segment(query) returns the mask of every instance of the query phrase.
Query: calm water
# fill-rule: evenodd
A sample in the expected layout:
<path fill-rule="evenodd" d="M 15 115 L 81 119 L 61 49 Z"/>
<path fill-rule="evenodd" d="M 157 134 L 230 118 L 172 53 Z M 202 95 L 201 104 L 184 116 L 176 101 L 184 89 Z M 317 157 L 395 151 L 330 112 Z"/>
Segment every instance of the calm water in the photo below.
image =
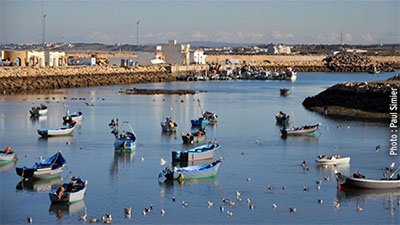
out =
<path fill-rule="evenodd" d="M 369 81 L 391 77 L 395 73 L 385 73 L 374 76 L 365 74 L 299 73 L 297 82 L 271 81 L 237 81 L 181 82 L 61 90 L 54 94 L 34 95 L 0 96 L 0 149 L 11 145 L 20 158 L 16 163 L 0 167 L 1 201 L 0 224 L 27 224 L 27 217 L 33 217 L 33 224 L 84 224 L 89 222 L 79 221 L 79 216 L 87 213 L 88 218 L 98 218 L 108 213 L 113 215 L 113 224 L 320 224 L 399 224 L 399 191 L 353 193 L 337 192 L 334 169 L 349 175 L 358 169 L 368 177 L 381 177 L 382 168 L 400 159 L 388 155 L 390 129 L 387 124 L 333 120 L 322 117 L 303 108 L 301 104 L 305 97 L 312 96 L 337 82 L 346 81 Z M 217 113 L 219 117 L 218 125 L 206 128 L 208 140 L 216 139 L 222 146 L 216 157 L 225 157 L 224 161 L 216 178 L 163 184 L 158 182 L 158 174 L 165 166 L 160 166 L 160 159 L 164 157 L 170 165 L 171 150 L 185 148 L 179 134 L 190 131 L 190 120 L 200 116 L 199 99 L 205 109 Z M 52 186 L 62 183 L 61 179 L 21 183 L 15 171 L 15 165 L 31 166 L 42 156 L 50 156 L 60 149 L 67 160 L 68 170 L 63 171 L 62 180 L 76 174 L 89 180 L 85 200 L 68 206 L 51 205 L 48 194 Z M 112 118 L 130 121 L 138 136 L 137 151 L 132 154 L 114 154 L 113 137 L 107 124 Z M 321 122 L 320 134 L 316 137 L 282 139 L 274 115 L 280 110 L 290 113 L 297 125 Z M 84 119 L 74 132 L 73 136 L 41 139 L 36 132 L 37 128 L 59 126 L 65 112 L 64 103 L 68 104 L 71 112 L 81 109 L 84 114 Z M 192 89 L 203 91 L 195 95 L 150 96 L 126 95 L 118 94 L 118 90 L 135 87 L 146 88 L 179 89 Z M 352 157 L 350 165 L 333 168 L 317 167 L 314 161 L 318 154 L 340 154 Z M 163 116 L 171 116 L 179 125 L 179 132 L 173 136 L 161 132 L 160 122 Z M 48 115 L 35 120 L 29 119 L 29 108 L 45 102 L 49 109 Z M 288 97 L 279 97 L 279 88 L 288 87 L 291 93 Z M 124 206 L 133 208 L 131 219 L 124 217 Z M 155 209 L 143 217 L 142 210 L 154 204 Z M 234 207 L 222 203 L 222 197 L 237 203 Z M 303 169 L 300 164 L 304 159 L 309 163 L 309 171 Z M 242 202 L 236 200 L 236 191 L 241 191 Z M 250 209 L 247 201 L 250 197 L 255 209 Z M 321 189 L 317 190 L 316 180 L 322 180 Z M 381 145 L 382 152 L 374 152 L 377 144 Z M 289 213 L 289 207 L 296 207 L 297 213 Z M 189 207 L 183 207 L 181 201 L 189 202 Z M 340 209 L 334 207 L 334 202 L 340 202 Z M 363 211 L 357 212 L 356 205 L 363 207 Z M 234 216 L 227 216 L 226 210 L 232 211 Z M 162 217 L 160 209 L 165 209 L 166 214 Z M 209 209 L 207 201 L 215 202 Z M 267 189 L 268 185 L 274 186 L 272 190 Z M 219 211 L 223 204 L 225 212 Z M 323 199 L 323 204 L 318 203 L 318 199 Z M 273 210 L 272 203 L 279 207 Z"/>

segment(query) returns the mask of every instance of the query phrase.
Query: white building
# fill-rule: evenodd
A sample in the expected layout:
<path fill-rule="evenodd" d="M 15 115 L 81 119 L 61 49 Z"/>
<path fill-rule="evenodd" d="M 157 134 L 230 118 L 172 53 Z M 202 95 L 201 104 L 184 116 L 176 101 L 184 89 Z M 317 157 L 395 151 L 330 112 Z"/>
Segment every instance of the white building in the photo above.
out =
<path fill-rule="evenodd" d="M 291 54 L 291 48 L 290 46 L 278 45 L 271 45 L 269 46 L 268 47 L 268 54 Z"/>
<path fill-rule="evenodd" d="M 191 55 L 191 59 L 190 61 L 196 64 L 206 64 L 206 55 L 204 55 L 204 51 L 202 49 L 198 49 L 194 51 Z"/>

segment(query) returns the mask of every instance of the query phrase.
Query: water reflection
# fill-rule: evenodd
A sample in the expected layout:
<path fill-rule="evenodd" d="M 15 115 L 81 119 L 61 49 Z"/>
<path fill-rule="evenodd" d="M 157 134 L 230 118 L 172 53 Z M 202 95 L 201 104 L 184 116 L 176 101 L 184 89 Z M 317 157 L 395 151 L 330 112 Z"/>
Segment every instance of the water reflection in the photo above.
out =
<path fill-rule="evenodd" d="M 50 215 L 54 215 L 59 219 L 63 219 L 66 213 L 68 215 L 78 214 L 76 213 L 85 214 L 86 212 L 86 208 L 85 201 L 83 200 L 71 204 L 67 204 L 51 203 L 51 205 L 49 207 L 49 211 Z"/>
<path fill-rule="evenodd" d="M 16 186 L 16 189 L 20 191 L 24 191 L 22 190 L 37 192 L 49 191 L 58 187 L 63 184 L 63 179 L 60 177 L 52 179 L 30 179 L 24 180 L 26 179 L 21 180 Z"/>
<path fill-rule="evenodd" d="M 2 171 L 6 171 L 10 170 L 10 169 L 15 167 L 17 162 L 17 160 L 15 160 L 8 163 L 0 164 L 0 172 Z"/>
<path fill-rule="evenodd" d="M 161 141 L 163 144 L 168 143 L 168 144 L 173 143 L 179 138 L 177 137 L 181 138 L 178 134 L 178 132 L 163 132 L 162 130 Z"/>
<path fill-rule="evenodd" d="M 40 143 L 45 143 L 43 142 L 50 143 L 59 143 L 70 144 L 76 141 L 73 135 L 71 134 L 72 135 L 58 136 L 48 137 L 44 137 L 40 136 L 38 139 L 39 144 Z"/>
<path fill-rule="evenodd" d="M 110 169 L 110 173 L 111 177 L 118 174 L 120 170 L 120 166 L 126 164 L 133 164 L 135 160 L 133 159 L 135 159 L 136 151 L 131 153 L 115 152 L 114 155 L 114 159 L 112 162 Z"/>

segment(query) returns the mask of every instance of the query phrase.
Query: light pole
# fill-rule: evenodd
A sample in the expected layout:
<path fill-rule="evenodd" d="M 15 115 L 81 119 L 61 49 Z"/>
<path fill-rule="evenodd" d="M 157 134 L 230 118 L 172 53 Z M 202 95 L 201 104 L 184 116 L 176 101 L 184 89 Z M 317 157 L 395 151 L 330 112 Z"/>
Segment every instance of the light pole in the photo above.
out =
<path fill-rule="evenodd" d="M 138 20 L 136 24 L 137 26 L 137 47 L 139 44 L 139 22 Z"/>

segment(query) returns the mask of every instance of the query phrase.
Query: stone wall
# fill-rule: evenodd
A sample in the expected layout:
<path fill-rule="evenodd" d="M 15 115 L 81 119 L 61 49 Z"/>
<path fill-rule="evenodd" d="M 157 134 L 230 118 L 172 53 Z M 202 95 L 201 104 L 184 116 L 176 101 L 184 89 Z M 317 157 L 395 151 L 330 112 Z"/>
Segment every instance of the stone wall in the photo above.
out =
<path fill-rule="evenodd" d="M 31 93 L 46 90 L 51 90 L 65 88 L 71 88 L 88 87 L 114 85 L 122 85 L 140 83 L 163 82 L 175 81 L 177 79 L 169 73 L 162 67 L 133 67 L 129 68 L 117 67 L 102 67 L 73 67 L 63 68 L 59 67 L 55 68 L 0 68 L 0 93 L 4 94 L 25 93 Z"/>

